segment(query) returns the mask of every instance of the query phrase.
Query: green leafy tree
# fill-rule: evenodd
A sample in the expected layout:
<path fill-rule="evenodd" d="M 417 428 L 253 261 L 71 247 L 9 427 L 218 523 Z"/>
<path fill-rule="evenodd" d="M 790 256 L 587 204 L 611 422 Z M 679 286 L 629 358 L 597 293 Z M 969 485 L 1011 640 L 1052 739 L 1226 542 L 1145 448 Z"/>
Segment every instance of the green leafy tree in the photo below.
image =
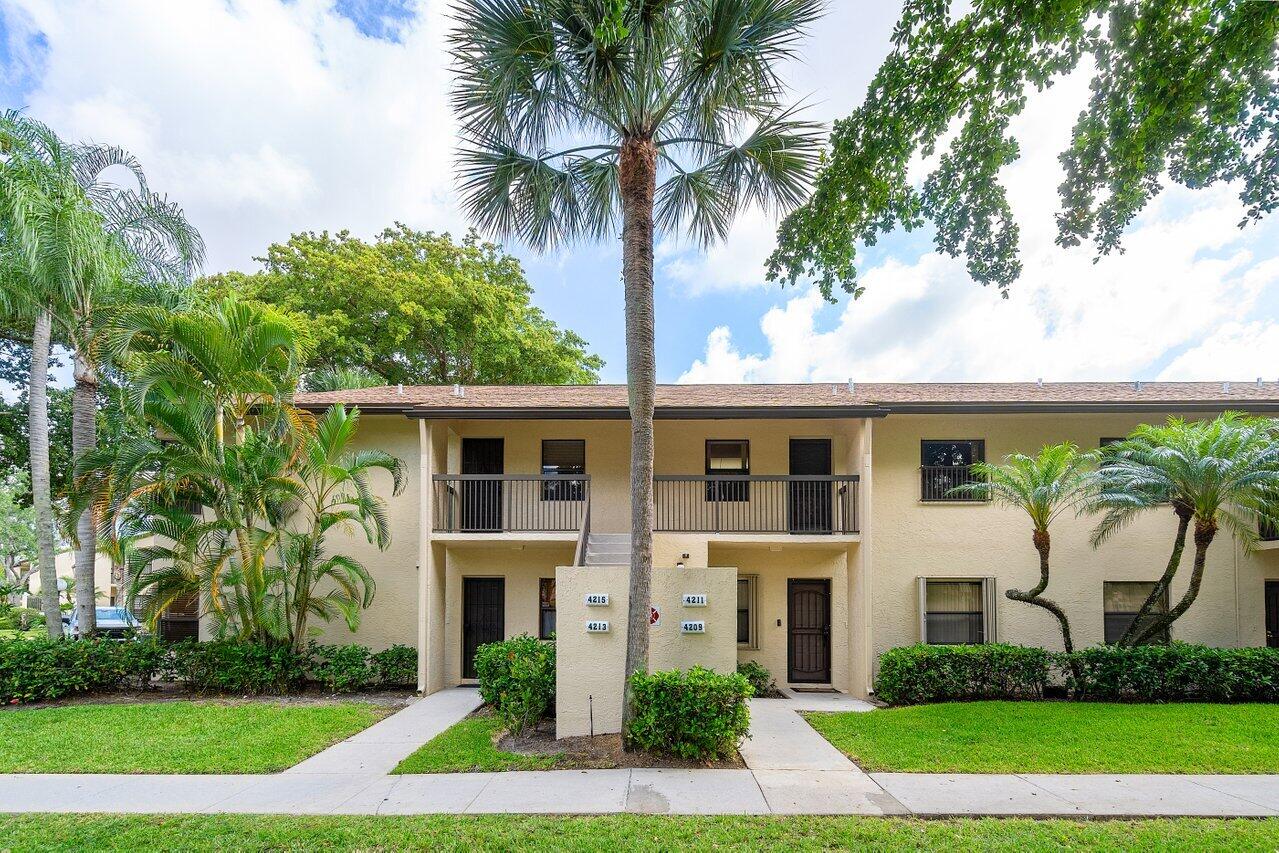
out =
<path fill-rule="evenodd" d="M 1065 512 L 1076 512 L 1088 506 L 1096 490 L 1096 480 L 1091 468 L 1092 456 L 1082 453 L 1071 443 L 1044 446 L 1034 458 L 1021 453 L 1009 455 L 999 466 L 982 462 L 973 465 L 972 472 L 980 481 L 962 485 L 950 490 L 956 494 L 968 495 L 1021 510 L 1027 514 L 1032 524 L 1032 542 L 1039 556 L 1039 582 L 1029 590 L 1007 589 L 1006 598 L 1042 608 L 1052 614 L 1059 624 L 1065 652 L 1073 652 L 1074 647 L 1067 615 L 1058 604 L 1044 595 L 1050 580 L 1050 524 Z"/>
<path fill-rule="evenodd" d="M 51 496 L 65 495 L 70 486 L 72 477 L 71 430 L 71 389 L 50 388 L 47 392 L 48 449 Z M 0 400 L 0 470 L 15 469 L 31 472 L 30 442 L 27 428 L 29 407 L 25 391 L 15 402 Z M 25 491 L 20 497 L 21 504 L 28 506 L 32 505 L 32 493 L 28 477 Z"/>
<path fill-rule="evenodd" d="M 817 159 L 817 128 L 782 105 L 785 93 L 777 71 L 822 6 L 818 0 L 614 0 L 502 2 L 495 0 L 464 0 L 457 5 L 451 43 L 458 77 L 452 101 L 459 119 L 461 192 L 466 213 L 484 229 L 545 250 L 571 241 L 611 239 L 621 230 L 628 391 L 631 422 L 632 549 L 623 713 L 626 722 L 633 712 L 630 674 L 647 670 L 653 513 L 653 419 L 655 388 L 653 250 L 655 230 L 688 235 L 705 244 L 724 237 L 742 207 L 788 208 L 803 199 Z"/>
<path fill-rule="evenodd" d="M 234 272 L 207 277 L 197 284 L 201 292 L 215 299 L 229 294 L 270 305 L 297 321 L 314 344 L 308 369 L 331 377 L 338 371 L 362 371 L 379 378 L 374 384 L 556 384 L 597 382 L 602 360 L 587 352 L 587 343 L 571 331 L 561 329 L 530 302 L 532 290 L 517 259 L 469 234 L 459 245 L 447 235 L 420 232 L 398 223 L 367 243 L 346 233 L 301 233 L 268 248 L 263 271 L 250 275 Z"/>
<path fill-rule="evenodd" d="M 29 492 L 29 477 L 25 470 L 11 469 L 7 476 L 0 477 L 0 561 L 3 565 L 3 583 L 8 589 L 15 590 L 23 589 L 35 563 L 38 548 L 35 510 L 28 504 L 24 504 L 22 500 Z"/>
<path fill-rule="evenodd" d="M 1164 571 L 1118 644 L 1139 645 L 1166 634 L 1171 625 L 1193 604 L 1201 588 L 1208 548 L 1223 525 L 1248 550 L 1257 540 L 1259 523 L 1274 523 L 1274 496 L 1279 489 L 1279 447 L 1273 421 L 1228 413 L 1209 421 L 1189 421 L 1171 417 L 1165 426 L 1141 425 L 1122 442 L 1107 447 L 1099 473 L 1099 489 L 1093 506 L 1104 513 L 1092 536 L 1094 546 L 1101 545 L 1139 516 L 1169 506 L 1178 520 L 1172 553 Z M 1192 573 L 1184 596 L 1165 613 L 1154 612 L 1157 604 L 1164 600 L 1181 563 L 1187 536 L 1193 525 L 1194 555 Z"/>
<path fill-rule="evenodd" d="M 1261 218 L 1279 203 L 1279 51 L 1279 3 L 1229 0 L 978 0 L 968 12 L 945 0 L 907 0 L 893 34 L 893 50 L 872 80 L 862 106 L 834 126 L 830 149 L 811 200 L 782 222 L 769 276 L 790 281 L 812 275 L 829 300 L 836 284 L 857 296 L 856 247 L 900 227 L 910 230 L 931 222 L 938 252 L 964 257 L 973 280 L 1005 289 L 1020 275 L 1019 234 L 999 171 L 1019 157 L 1019 145 L 1008 128 L 1032 96 L 1089 59 L 1094 65 L 1090 100 L 1077 120 L 1069 147 L 1060 156 L 1066 175 L 1059 189 L 1058 244 L 1070 247 L 1089 239 L 1103 256 L 1119 248 L 1124 229 L 1169 180 L 1193 189 L 1237 180 L 1247 222 Z M 945 145 L 937 165 L 918 187 L 910 181 L 909 164 Z"/>

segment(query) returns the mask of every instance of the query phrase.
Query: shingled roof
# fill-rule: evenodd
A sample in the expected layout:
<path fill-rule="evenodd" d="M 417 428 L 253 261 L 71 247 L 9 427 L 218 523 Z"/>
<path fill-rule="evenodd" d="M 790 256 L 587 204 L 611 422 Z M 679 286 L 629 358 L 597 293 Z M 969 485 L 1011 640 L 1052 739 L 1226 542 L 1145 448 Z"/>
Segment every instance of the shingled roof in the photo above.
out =
<path fill-rule="evenodd" d="M 708 384 L 658 385 L 656 399 L 658 417 L 826 417 L 881 416 L 893 413 L 968 411 L 1220 411 L 1228 409 L 1251 411 L 1279 411 L 1279 382 L 1244 382 L 915 383 Z M 298 394 L 297 405 L 318 410 L 339 402 L 371 411 L 399 412 L 416 417 L 493 418 L 625 418 L 627 414 L 627 386 L 602 384 L 555 386 L 464 386 L 459 390 L 454 386 L 389 386 L 343 391 Z"/>

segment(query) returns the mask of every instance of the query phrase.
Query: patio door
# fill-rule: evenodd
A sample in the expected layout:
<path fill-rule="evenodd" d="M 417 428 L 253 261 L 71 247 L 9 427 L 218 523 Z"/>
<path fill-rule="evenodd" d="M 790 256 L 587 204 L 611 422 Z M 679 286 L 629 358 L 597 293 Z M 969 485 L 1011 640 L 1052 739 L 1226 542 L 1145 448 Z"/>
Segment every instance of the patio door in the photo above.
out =
<path fill-rule="evenodd" d="M 462 438 L 461 473 L 465 475 L 493 475 L 493 479 L 473 480 L 462 480 L 460 492 L 462 530 L 469 532 L 494 532 L 503 530 L 503 512 L 502 508 L 503 486 L 500 476 L 504 473 L 504 438 Z"/>
<path fill-rule="evenodd" d="M 830 604 L 830 579 L 788 579 L 788 665 L 787 680 L 791 683 L 829 684 L 831 679 Z"/>
<path fill-rule="evenodd" d="M 794 533 L 832 533 L 832 484 L 827 481 L 804 480 L 789 482 L 789 532 Z M 812 475 L 829 476 L 831 472 L 831 439 L 791 439 L 789 449 L 790 475 Z"/>
<path fill-rule="evenodd" d="M 1267 646 L 1273 648 L 1279 647 L 1279 581 L 1267 580 L 1264 586 L 1264 595 L 1266 642 Z"/>
<path fill-rule="evenodd" d="M 475 653 L 479 646 L 504 639 L 504 577 L 467 577 L 463 579 L 462 674 L 463 679 L 476 679 L 474 660 Z"/>

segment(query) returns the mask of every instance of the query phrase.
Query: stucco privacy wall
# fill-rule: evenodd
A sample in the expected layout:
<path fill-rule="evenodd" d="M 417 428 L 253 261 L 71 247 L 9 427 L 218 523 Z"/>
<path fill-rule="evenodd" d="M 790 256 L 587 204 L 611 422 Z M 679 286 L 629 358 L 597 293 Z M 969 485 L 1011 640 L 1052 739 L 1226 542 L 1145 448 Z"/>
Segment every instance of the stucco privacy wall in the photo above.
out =
<path fill-rule="evenodd" d="M 995 577 L 996 587 L 998 640 L 1060 649 L 1060 635 L 1054 619 L 1041 609 L 1004 598 L 1006 589 L 1032 587 L 1038 577 L 1038 557 L 1031 543 L 1029 521 L 1021 511 L 988 505 L 924 503 L 920 501 L 920 441 L 926 439 L 985 439 L 987 461 L 997 462 L 1012 452 L 1036 453 L 1044 444 L 1071 441 L 1084 450 L 1097 449 L 1100 438 L 1125 436 L 1138 422 L 1163 422 L 1165 414 L 1143 415 L 1087 414 L 946 415 L 892 416 L 874 428 L 874 579 L 873 588 L 874 654 L 919 640 L 916 576 L 961 577 Z M 1176 525 L 1171 510 L 1152 512 L 1095 550 L 1088 542 L 1096 518 L 1063 515 L 1052 526 L 1052 580 L 1047 592 L 1069 615 L 1077 647 L 1103 642 L 1103 581 L 1156 579 L 1166 566 Z M 1197 602 L 1173 627 L 1175 639 L 1221 646 L 1264 645 L 1262 579 L 1279 576 L 1279 552 L 1266 550 L 1244 557 L 1224 530 L 1209 551 L 1204 581 Z M 1173 603 L 1185 592 L 1191 568 L 1188 553 L 1171 593 Z"/>
<path fill-rule="evenodd" d="M 384 551 L 369 543 L 363 531 L 357 525 L 344 532 L 336 528 L 329 534 L 328 551 L 347 555 L 363 563 L 375 581 L 375 593 L 371 606 L 363 612 L 359 629 L 354 635 L 340 618 L 326 623 L 312 618 L 310 626 L 322 629 L 317 641 L 324 643 L 359 643 L 377 650 L 397 643 L 416 646 L 418 641 L 418 573 L 420 528 L 418 515 L 421 497 L 418 473 L 420 458 L 418 424 L 399 415 L 380 415 L 361 413 L 359 429 L 352 443 L 351 450 L 378 449 L 396 456 L 404 466 L 405 478 L 404 490 L 398 497 L 392 494 L 392 477 L 387 473 L 377 470 L 370 474 L 370 484 L 375 493 L 385 499 L 391 537 L 389 547 Z"/>
<path fill-rule="evenodd" d="M 556 568 L 557 592 L 557 663 L 556 714 L 557 738 L 590 734 L 593 728 L 595 734 L 620 732 L 623 672 L 625 661 L 629 569 L 624 566 L 561 567 Z M 697 664 L 724 673 L 736 670 L 735 617 L 737 569 L 729 567 L 692 567 L 681 569 L 654 567 L 650 597 L 661 614 L 661 622 L 650 631 L 649 670 L 686 669 Z M 705 634 L 682 634 L 681 622 L 687 620 L 705 622 Z M 684 594 L 706 594 L 706 607 L 683 607 Z M 587 594 L 608 593 L 608 606 L 586 606 Z M 608 620 L 608 633 L 587 633 L 586 622 Z"/>
<path fill-rule="evenodd" d="M 584 439 L 586 471 L 591 477 L 591 530 L 598 533 L 630 532 L 629 494 L 630 427 L 625 420 L 547 420 L 453 420 L 445 424 L 449 434 L 448 472 L 460 472 L 462 438 L 504 438 L 504 466 L 506 474 L 533 474 L 541 472 L 541 443 L 543 439 Z M 751 474 L 789 474 L 789 438 L 831 438 L 833 475 L 858 473 L 850 468 L 849 451 L 861 429 L 861 419 L 798 420 L 784 419 L 752 420 L 658 420 L 655 425 L 655 473 L 661 475 L 703 475 L 705 471 L 705 442 L 709 439 L 749 439 Z"/>
<path fill-rule="evenodd" d="M 850 550 L 839 546 L 790 547 L 777 551 L 761 548 L 734 548 L 711 545 L 711 559 L 716 565 L 736 565 L 739 577 L 756 577 L 756 643 L 755 647 L 737 646 L 738 661 L 754 660 L 766 667 L 780 685 L 787 685 L 788 661 L 788 579 L 829 579 L 831 591 L 831 685 L 839 689 L 850 690 L 850 660 L 849 625 L 852 600 L 849 594 Z"/>

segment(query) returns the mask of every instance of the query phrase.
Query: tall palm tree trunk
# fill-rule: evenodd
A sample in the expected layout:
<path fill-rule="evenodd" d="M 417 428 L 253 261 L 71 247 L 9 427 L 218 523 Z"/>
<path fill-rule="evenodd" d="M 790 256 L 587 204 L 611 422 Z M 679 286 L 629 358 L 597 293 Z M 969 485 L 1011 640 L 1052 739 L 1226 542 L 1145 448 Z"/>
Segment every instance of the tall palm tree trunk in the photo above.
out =
<path fill-rule="evenodd" d="M 1192 510 L 1187 507 L 1175 505 L 1174 509 L 1178 519 L 1178 525 L 1172 552 L 1165 571 L 1139 609 L 1131 624 L 1120 638 L 1117 645 L 1122 646 L 1134 646 L 1139 644 L 1138 633 L 1145 624 L 1156 603 L 1163 599 L 1179 567 L 1184 551 Z"/>
<path fill-rule="evenodd" d="M 46 622 L 46 629 L 50 638 L 57 639 L 63 636 L 57 584 L 55 547 L 49 459 L 49 434 L 47 388 L 52 325 L 52 315 L 47 309 L 41 309 L 35 318 L 28 388 L 28 425 L 32 491 L 37 527 L 38 562 L 41 585 L 41 603 Z"/>
<path fill-rule="evenodd" d="M 1165 614 L 1156 614 L 1139 633 L 1134 645 L 1140 644 L 1169 628 L 1195 601 L 1199 592 L 1206 563 L 1206 553 L 1218 529 L 1215 520 L 1196 519 L 1195 523 L 1194 538 L 1195 552 L 1192 572 L 1188 588 L 1178 603 Z"/>
<path fill-rule="evenodd" d="M 651 138 L 627 139 L 620 152 L 619 180 L 623 211 L 623 267 L 628 396 L 631 422 L 631 546 L 627 642 L 622 728 L 625 734 L 633 714 L 630 676 L 637 671 L 647 671 L 651 598 L 654 445 L 653 424 L 655 401 L 655 348 L 653 279 L 654 203 L 657 149 Z"/>
<path fill-rule="evenodd" d="M 1072 635 L 1067 616 L 1057 603 L 1041 596 L 1048 586 L 1050 575 L 1050 533 L 1046 530 L 1035 530 L 1032 535 L 1032 540 L 1039 556 L 1041 576 L 1038 584 L 1030 591 L 1007 590 L 1005 594 L 1007 598 L 1040 607 L 1051 613 L 1057 620 L 1062 634 L 1064 651 L 1069 657 L 1074 651 Z M 1075 683 L 1079 682 L 1078 664 L 1071 658 L 1069 664 Z"/>
<path fill-rule="evenodd" d="M 97 529 L 93 509 L 89 506 L 76 521 L 76 537 L 78 541 L 74 562 L 75 604 L 78 624 L 81 636 L 90 636 L 96 632 L 95 589 L 95 568 L 97 553 Z M 77 460 L 97 447 L 96 411 L 98 388 L 97 370 L 81 346 L 77 348 L 74 358 L 74 388 L 72 402 L 72 439 L 73 457 Z"/>

